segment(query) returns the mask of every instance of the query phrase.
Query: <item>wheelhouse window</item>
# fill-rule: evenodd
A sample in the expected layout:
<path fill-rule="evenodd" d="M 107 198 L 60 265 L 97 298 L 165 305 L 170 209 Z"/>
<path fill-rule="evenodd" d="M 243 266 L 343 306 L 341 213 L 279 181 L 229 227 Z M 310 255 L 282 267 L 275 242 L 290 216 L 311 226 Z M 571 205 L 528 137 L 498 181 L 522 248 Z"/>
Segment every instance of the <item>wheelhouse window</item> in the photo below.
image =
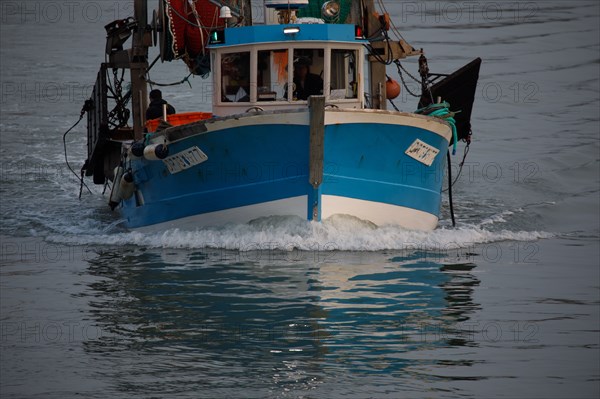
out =
<path fill-rule="evenodd" d="M 288 49 L 281 49 L 279 50 L 270 50 L 258 51 L 257 56 L 257 101 L 283 101 L 287 100 L 287 95 L 286 90 L 288 78 Z"/>
<path fill-rule="evenodd" d="M 293 55 L 294 64 L 293 65 L 293 87 L 292 98 L 294 101 L 299 100 L 307 100 L 310 95 L 319 95 L 323 94 L 324 52 L 322 49 L 295 49 Z"/>
<path fill-rule="evenodd" d="M 238 52 L 236 53 L 230 53 L 222 54 L 221 59 L 221 100 L 224 102 L 250 102 L 250 52 Z"/>
<path fill-rule="evenodd" d="M 331 66 L 330 87 L 331 85 L 330 99 L 334 100 L 339 99 L 354 99 L 358 97 L 357 76 L 357 70 L 358 66 L 357 61 L 358 58 L 356 50 L 343 50 L 335 49 L 331 51 Z"/>

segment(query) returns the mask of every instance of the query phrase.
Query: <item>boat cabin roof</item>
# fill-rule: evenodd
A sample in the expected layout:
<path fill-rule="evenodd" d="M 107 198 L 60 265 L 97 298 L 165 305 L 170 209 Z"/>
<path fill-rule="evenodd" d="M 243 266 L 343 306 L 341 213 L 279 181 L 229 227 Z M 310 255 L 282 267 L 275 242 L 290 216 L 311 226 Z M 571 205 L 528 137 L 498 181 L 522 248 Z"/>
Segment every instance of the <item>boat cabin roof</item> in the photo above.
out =
<path fill-rule="evenodd" d="M 283 25 L 259 25 L 231 28 L 227 28 L 223 31 L 213 32 L 210 39 L 208 48 L 216 48 L 240 45 L 271 43 L 300 42 L 311 41 L 320 41 L 344 43 L 364 43 L 368 41 L 363 38 L 356 35 L 356 26 L 347 24 L 285 24 Z"/>

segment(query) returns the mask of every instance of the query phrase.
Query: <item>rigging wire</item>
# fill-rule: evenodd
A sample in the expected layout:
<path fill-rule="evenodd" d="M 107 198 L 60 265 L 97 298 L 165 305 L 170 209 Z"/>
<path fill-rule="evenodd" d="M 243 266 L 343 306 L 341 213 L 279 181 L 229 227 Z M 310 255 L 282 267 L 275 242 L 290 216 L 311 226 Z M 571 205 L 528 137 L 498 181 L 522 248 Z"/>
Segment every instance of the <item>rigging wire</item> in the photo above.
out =
<path fill-rule="evenodd" d="M 389 101 L 395 110 L 395 111 L 400 112 L 399 108 L 396 106 L 392 99 L 388 98 L 387 100 Z"/>
<path fill-rule="evenodd" d="M 418 79 L 409 73 L 402 65 L 399 60 L 396 60 L 395 63 L 399 69 L 400 71 L 400 69 L 405 72 L 408 76 L 416 82 L 419 83 L 421 83 L 421 81 L 422 80 Z"/>
<path fill-rule="evenodd" d="M 470 149 L 470 139 L 468 139 L 465 148 L 464 147 L 463 157 L 459 165 L 459 169 L 457 175 L 451 183 L 451 184 L 448 189 L 447 187 L 446 189 L 442 190 L 442 192 L 447 192 L 459 179 L 462 173 L 463 167 L 464 166 L 467 155 Z"/>
<path fill-rule="evenodd" d="M 411 96 L 416 97 L 421 97 L 422 93 L 421 95 L 417 94 L 414 93 L 408 86 L 404 78 L 404 74 L 401 72 L 404 71 L 413 79 L 416 80 L 413 76 L 404 69 L 398 60 L 393 61 L 396 65 L 398 69 L 398 73 L 402 84 L 405 89 Z"/>
<path fill-rule="evenodd" d="M 414 97 L 421 97 L 423 93 L 424 83 L 422 79 L 418 79 L 405 69 L 399 60 L 393 58 L 392 50 L 390 43 L 391 39 L 388 34 L 381 21 L 381 27 L 376 33 L 367 39 L 370 40 L 380 35 L 383 36 L 383 42 L 385 42 L 387 47 L 387 58 L 384 60 L 381 55 L 376 52 L 372 45 L 368 43 L 363 45 L 367 49 L 368 53 L 376 59 L 380 63 L 387 65 L 395 64 L 397 67 L 399 76 L 403 86 L 408 93 L 410 95 Z M 407 84 L 403 72 L 422 87 L 422 93 L 418 94 L 412 91 Z M 382 9 L 387 12 L 384 5 Z"/>
<path fill-rule="evenodd" d="M 390 18 L 390 24 L 392 28 L 392 29 L 399 39 L 405 40 L 406 41 L 398 29 L 393 22 L 392 18 L 391 20 Z M 381 8 L 381 10 L 384 13 L 389 15 L 384 3 L 382 0 L 378 0 L 378 3 Z"/>
<path fill-rule="evenodd" d="M 76 177 L 79 180 L 80 184 L 79 199 L 81 199 L 82 191 L 83 187 L 85 187 L 91 195 L 92 193 L 88 186 L 84 183 L 83 177 L 84 171 L 87 165 L 87 160 L 81 170 L 81 175 L 77 174 L 70 165 L 67 154 L 66 136 L 80 123 L 84 116 L 87 111 L 93 107 L 92 100 L 86 100 L 80 114 L 79 118 L 63 135 L 63 144 L 65 160 L 66 164 L 68 168 Z"/>

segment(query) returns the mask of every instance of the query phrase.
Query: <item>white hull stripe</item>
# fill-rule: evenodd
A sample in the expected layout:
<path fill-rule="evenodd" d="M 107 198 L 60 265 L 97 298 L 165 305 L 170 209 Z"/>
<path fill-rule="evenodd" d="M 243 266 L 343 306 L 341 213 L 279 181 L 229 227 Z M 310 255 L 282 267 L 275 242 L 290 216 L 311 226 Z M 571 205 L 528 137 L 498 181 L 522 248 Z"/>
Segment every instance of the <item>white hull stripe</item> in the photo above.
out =
<path fill-rule="evenodd" d="M 133 230 L 148 233 L 162 231 L 176 228 L 184 230 L 194 230 L 198 228 L 212 226 L 219 226 L 229 223 L 242 224 L 261 217 L 272 216 L 277 215 L 298 216 L 306 220 L 308 196 L 299 196 L 290 198 L 234 208 L 190 216 L 166 222 L 132 229 Z"/>
<path fill-rule="evenodd" d="M 434 229 L 437 225 L 438 219 L 435 215 L 425 212 L 405 207 L 376 202 L 331 195 L 322 195 L 321 214 L 321 218 L 324 219 L 336 214 L 345 214 L 354 216 L 364 220 L 367 220 L 379 226 L 391 224 L 392 225 L 399 225 L 407 229 L 415 230 L 430 231 Z"/>

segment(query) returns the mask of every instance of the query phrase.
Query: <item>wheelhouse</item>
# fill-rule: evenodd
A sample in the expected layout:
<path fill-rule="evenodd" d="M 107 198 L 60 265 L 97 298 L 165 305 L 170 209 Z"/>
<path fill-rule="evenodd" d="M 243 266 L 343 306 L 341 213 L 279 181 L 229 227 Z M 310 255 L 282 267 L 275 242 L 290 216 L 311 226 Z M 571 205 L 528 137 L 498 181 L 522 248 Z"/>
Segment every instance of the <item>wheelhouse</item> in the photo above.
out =
<path fill-rule="evenodd" d="M 327 103 L 340 108 L 362 109 L 364 105 L 363 38 L 357 36 L 354 25 L 301 24 L 297 25 L 271 25 L 234 28 L 212 33 L 210 44 L 213 82 L 213 115 L 223 116 L 245 112 L 252 109 L 274 110 L 295 108 L 306 106 L 309 95 L 325 95 Z"/>

